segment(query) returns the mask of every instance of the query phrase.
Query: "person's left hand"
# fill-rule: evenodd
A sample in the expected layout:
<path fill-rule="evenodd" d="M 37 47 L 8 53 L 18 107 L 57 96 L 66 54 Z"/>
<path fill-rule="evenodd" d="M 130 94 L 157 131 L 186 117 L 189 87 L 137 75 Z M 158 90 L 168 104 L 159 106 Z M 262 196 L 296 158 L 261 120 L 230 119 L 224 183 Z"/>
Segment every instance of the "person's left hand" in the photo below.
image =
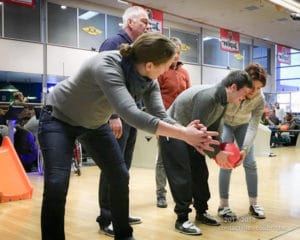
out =
<path fill-rule="evenodd" d="M 215 131 L 207 131 L 205 126 L 202 123 L 201 125 L 199 120 L 195 120 L 188 124 L 188 125 L 186 128 L 187 132 L 191 132 L 190 133 L 195 131 L 195 129 L 197 130 L 197 134 L 195 135 L 198 135 L 196 143 L 187 141 L 190 145 L 194 146 L 197 151 L 204 155 L 204 150 L 210 151 L 214 151 L 214 148 L 209 145 L 219 145 L 219 141 L 213 139 L 212 137 L 215 136 L 219 135 L 219 133 Z"/>
<path fill-rule="evenodd" d="M 226 169 L 230 169 L 234 168 L 233 163 L 231 163 L 228 159 L 229 156 L 233 155 L 233 153 L 228 151 L 221 151 L 214 157 L 216 158 L 214 158 L 216 162 L 221 168 Z"/>

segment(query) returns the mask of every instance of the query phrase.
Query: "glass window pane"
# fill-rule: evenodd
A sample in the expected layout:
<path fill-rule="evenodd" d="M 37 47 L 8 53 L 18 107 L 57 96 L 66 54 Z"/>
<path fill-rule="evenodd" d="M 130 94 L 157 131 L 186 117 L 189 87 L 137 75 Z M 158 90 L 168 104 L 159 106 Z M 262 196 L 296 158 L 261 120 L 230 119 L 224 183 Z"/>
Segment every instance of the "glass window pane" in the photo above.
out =
<path fill-rule="evenodd" d="M 299 103 L 300 96 L 300 92 L 292 92 L 291 95 L 291 108 L 292 112 L 295 112 L 300 113 L 300 101 Z"/>
<path fill-rule="evenodd" d="M 84 10 L 80 9 L 79 12 L 79 47 L 81 48 L 98 51 L 99 49 L 100 44 L 104 41 L 105 37 L 105 15 L 97 12 Z"/>
<path fill-rule="evenodd" d="M 112 16 L 108 15 L 107 18 L 107 38 L 109 38 L 117 34 L 120 29 L 122 28 L 120 24 L 122 24 L 122 18 L 120 17 Z"/>
<path fill-rule="evenodd" d="M 182 47 L 182 51 L 181 60 L 185 62 L 194 63 L 199 63 L 199 49 L 198 45 L 199 39 L 199 35 L 175 30 L 171 29 L 170 32 L 170 36 L 173 37 L 177 37 L 181 40 L 183 45 Z"/>
<path fill-rule="evenodd" d="M 228 61 L 229 57 L 228 52 L 222 51 L 221 52 L 219 38 L 220 32 L 219 34 L 219 29 L 203 29 L 202 48 L 203 46 L 203 64 L 213 65 L 217 66 L 228 67 L 229 65 Z"/>
<path fill-rule="evenodd" d="M 276 77 L 277 77 L 276 82 L 276 90 L 279 91 L 299 91 L 300 85 L 300 74 L 299 76 L 300 70 L 300 51 L 292 49 L 291 50 L 291 56 L 290 54 L 291 60 L 291 64 L 289 64 L 281 63 L 277 61 Z M 277 59 L 278 61 L 278 56 Z"/>
<path fill-rule="evenodd" d="M 269 47 L 259 46 L 254 46 L 253 49 L 253 62 L 257 63 L 263 66 L 267 72 L 268 73 L 270 74 L 271 72 L 270 65 L 271 67 L 271 50 Z"/>
<path fill-rule="evenodd" d="M 203 37 L 203 63 L 206 64 L 220 66 L 228 67 L 228 52 L 222 51 L 220 50 L 220 46 L 219 39 L 217 38 L 212 37 L 208 36 L 204 36 L 206 37 Z"/>
<path fill-rule="evenodd" d="M 36 5 L 34 8 L 24 7 L 16 5 L 10 4 L 4 4 L 4 36 L 8 38 L 22 39 L 25 40 L 41 42 L 40 25 L 40 6 L 39 1 L 36 1 Z"/>
<path fill-rule="evenodd" d="M 250 44 L 240 43 L 240 52 L 238 53 L 229 53 L 229 64 L 230 68 L 238 69 L 243 70 L 250 62 L 250 52 L 251 46 Z"/>
<path fill-rule="evenodd" d="M 280 103 L 281 108 L 282 108 L 287 112 L 291 111 L 291 94 L 289 93 L 278 93 L 277 96 L 277 102 Z"/>
<path fill-rule="evenodd" d="M 67 7 L 66 9 L 62 9 L 60 5 L 55 4 L 51 3 L 48 3 L 48 42 L 53 44 L 57 44 L 66 46 L 77 47 L 77 9 L 75 8 Z"/>
<path fill-rule="evenodd" d="M 163 34 L 168 37 L 169 37 L 170 33 L 170 32 L 169 28 L 163 28 Z"/>

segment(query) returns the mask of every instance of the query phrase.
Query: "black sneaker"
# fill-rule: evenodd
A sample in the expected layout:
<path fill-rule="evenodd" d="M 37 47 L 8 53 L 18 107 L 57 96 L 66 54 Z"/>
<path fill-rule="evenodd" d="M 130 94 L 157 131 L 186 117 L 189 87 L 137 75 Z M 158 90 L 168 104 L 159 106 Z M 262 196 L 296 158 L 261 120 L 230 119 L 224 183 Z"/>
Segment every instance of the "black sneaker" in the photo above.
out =
<path fill-rule="evenodd" d="M 249 213 L 254 217 L 258 219 L 263 219 L 267 218 L 265 216 L 264 209 L 261 207 L 257 205 L 251 205 L 249 208 Z"/>
<path fill-rule="evenodd" d="M 133 225 L 142 223 L 142 219 L 139 217 L 129 216 L 128 220 L 130 225 Z"/>
<path fill-rule="evenodd" d="M 200 229 L 193 224 L 192 222 L 188 221 L 186 221 L 183 223 L 176 221 L 175 226 L 175 230 L 181 233 L 189 235 L 200 235 L 202 234 Z"/>
<path fill-rule="evenodd" d="M 220 222 L 215 218 L 211 216 L 205 212 L 206 213 L 199 214 L 197 213 L 196 217 L 196 221 L 198 221 L 204 224 L 212 226 L 219 226 L 220 224 Z"/>
<path fill-rule="evenodd" d="M 233 222 L 237 221 L 237 217 L 235 213 L 233 212 L 232 211 L 229 207 L 225 207 L 223 208 L 219 208 L 218 210 L 218 214 L 224 221 L 225 222 Z"/>
<path fill-rule="evenodd" d="M 157 207 L 162 208 L 167 208 L 167 202 L 165 197 L 158 197 L 157 200 Z"/>
<path fill-rule="evenodd" d="M 112 223 L 111 223 L 107 226 L 100 226 L 100 228 L 101 232 L 102 232 L 106 235 L 112 237 L 114 237 L 114 232 Z"/>

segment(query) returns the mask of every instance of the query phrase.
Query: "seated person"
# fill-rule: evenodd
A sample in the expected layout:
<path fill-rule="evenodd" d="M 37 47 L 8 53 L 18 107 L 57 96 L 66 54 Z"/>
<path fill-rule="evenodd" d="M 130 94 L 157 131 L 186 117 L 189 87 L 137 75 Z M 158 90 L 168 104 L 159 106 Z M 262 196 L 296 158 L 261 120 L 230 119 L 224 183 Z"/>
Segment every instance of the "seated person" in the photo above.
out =
<path fill-rule="evenodd" d="M 17 123 L 21 125 L 22 126 L 24 126 L 31 117 L 33 116 L 34 112 L 32 108 L 26 103 L 28 103 L 28 99 L 23 96 L 23 93 L 18 91 L 13 94 L 14 100 L 12 103 L 12 105 L 19 105 L 24 106 L 24 110 L 18 115 Z"/>
<path fill-rule="evenodd" d="M 30 172 L 34 170 L 36 168 L 37 164 L 37 156 L 38 150 L 35 142 L 35 138 L 33 134 L 29 131 L 25 129 L 18 125 L 16 127 L 16 131 L 14 135 L 14 146 L 17 153 L 21 161 L 26 172 Z"/>
<path fill-rule="evenodd" d="M 291 112 L 287 112 L 283 122 L 279 125 L 278 130 L 279 128 L 280 132 L 278 132 L 278 137 L 280 144 L 287 146 L 294 145 L 295 145 L 296 140 L 297 136 L 294 135 L 296 134 L 292 132 L 288 132 L 288 130 L 292 130 L 297 129 L 296 119 L 292 114 Z"/>
<path fill-rule="evenodd" d="M 271 131 L 277 129 L 280 122 L 278 118 L 276 117 L 275 112 L 273 109 L 271 111 L 265 112 L 264 113 L 262 117 L 262 124 L 267 125 Z M 280 141 L 278 137 L 278 134 L 274 131 L 272 131 L 271 136 L 270 143 L 271 147 L 275 147 L 275 146 L 279 145 Z"/>
<path fill-rule="evenodd" d="M 280 122 L 278 118 L 276 117 L 275 112 L 274 110 L 270 110 L 272 111 L 264 112 L 264 113 L 262 117 L 262 124 L 267 125 L 268 125 L 271 130 L 275 128 L 277 127 L 275 126 L 278 126 Z"/>
<path fill-rule="evenodd" d="M 1 108 L 0 109 L 0 125 L 6 125 L 5 115 L 4 117 L 5 114 L 5 111 Z"/>
<path fill-rule="evenodd" d="M 296 128 L 296 119 L 292 114 L 291 112 L 287 112 L 283 122 L 282 125 L 287 125 L 288 129 L 288 130 L 292 130 Z"/>

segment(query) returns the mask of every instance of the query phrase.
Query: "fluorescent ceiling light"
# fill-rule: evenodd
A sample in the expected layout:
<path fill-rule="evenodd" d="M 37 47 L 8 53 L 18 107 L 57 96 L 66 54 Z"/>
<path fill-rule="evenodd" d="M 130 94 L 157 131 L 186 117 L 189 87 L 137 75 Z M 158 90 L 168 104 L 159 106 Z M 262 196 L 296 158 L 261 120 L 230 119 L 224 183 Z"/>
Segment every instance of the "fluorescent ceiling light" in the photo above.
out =
<path fill-rule="evenodd" d="M 300 3 L 298 1 L 292 0 L 268 0 L 271 2 L 278 5 L 282 6 L 282 7 L 287 9 L 293 12 L 300 13 Z"/>
<path fill-rule="evenodd" d="M 99 14 L 98 12 L 92 11 L 89 11 L 85 12 L 86 13 L 80 15 L 79 18 L 80 19 L 84 20 L 88 20 L 93 17 Z"/>
<path fill-rule="evenodd" d="M 207 41 L 213 39 L 213 37 L 207 37 L 209 36 L 205 37 L 204 36 L 203 41 Z"/>
<path fill-rule="evenodd" d="M 128 5 L 128 2 L 126 1 L 121 0 L 117 0 L 117 2 L 123 4 Z"/>

